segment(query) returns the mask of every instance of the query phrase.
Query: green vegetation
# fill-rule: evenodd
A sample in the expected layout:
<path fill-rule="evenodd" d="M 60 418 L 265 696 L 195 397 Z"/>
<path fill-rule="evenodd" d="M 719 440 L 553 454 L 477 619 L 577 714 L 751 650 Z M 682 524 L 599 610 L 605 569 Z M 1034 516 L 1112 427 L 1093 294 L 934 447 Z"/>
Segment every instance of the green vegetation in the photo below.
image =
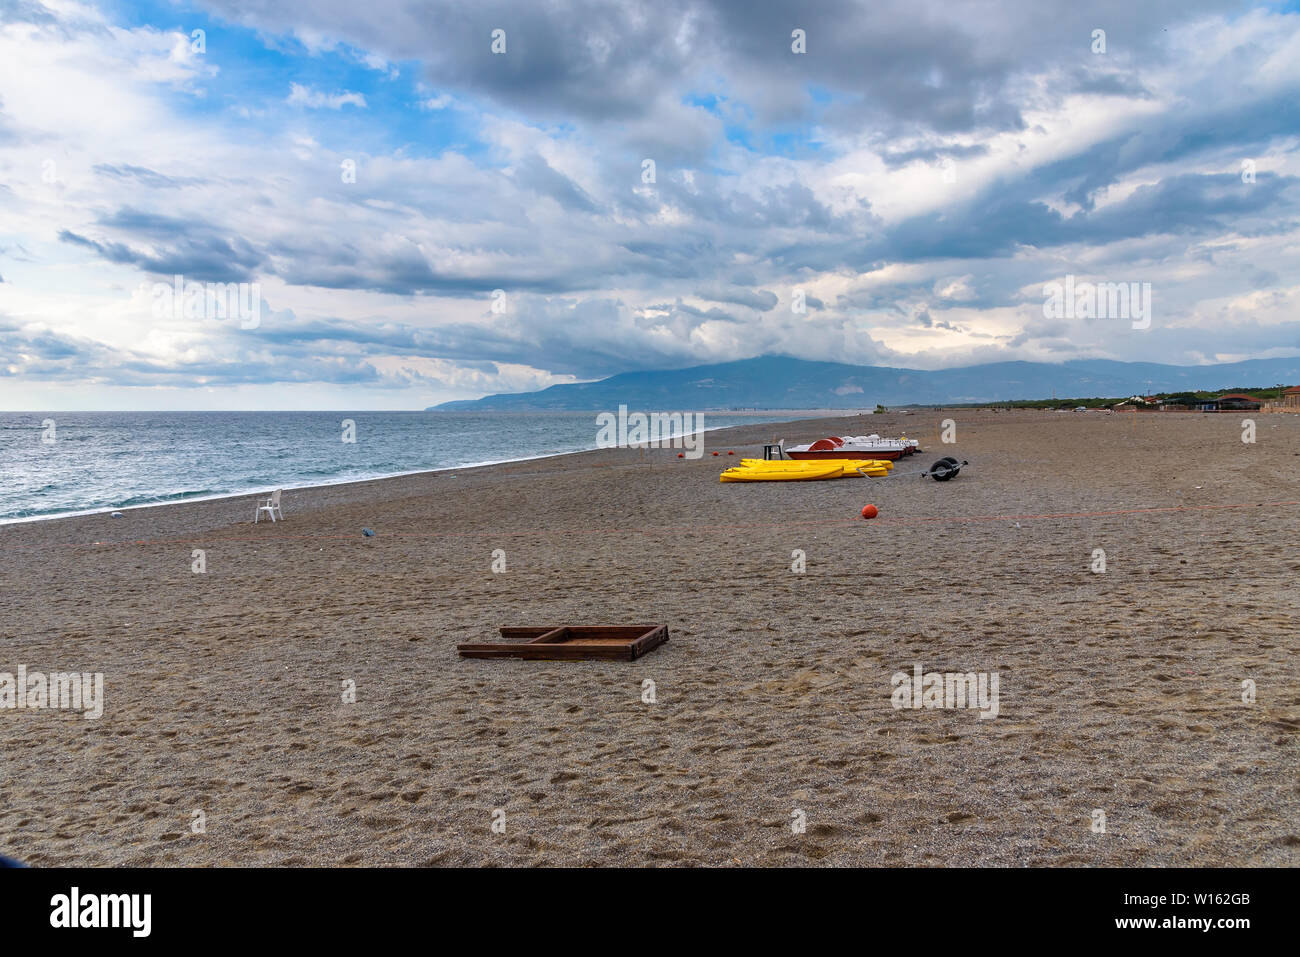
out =
<path fill-rule="evenodd" d="M 951 404 L 944 406 L 951 408 L 1035 409 L 1071 410 L 1082 406 L 1089 409 L 1105 409 L 1125 401 L 1132 396 L 1112 397 L 1085 397 L 1013 400 L 990 403 L 975 403 Z M 1246 394 L 1265 402 L 1279 400 L 1286 386 L 1278 385 L 1269 388 L 1240 387 L 1210 391 L 1197 391 L 1166 393 L 1155 393 L 1153 397 L 1160 403 L 1168 405 L 1196 405 L 1230 394 Z"/>

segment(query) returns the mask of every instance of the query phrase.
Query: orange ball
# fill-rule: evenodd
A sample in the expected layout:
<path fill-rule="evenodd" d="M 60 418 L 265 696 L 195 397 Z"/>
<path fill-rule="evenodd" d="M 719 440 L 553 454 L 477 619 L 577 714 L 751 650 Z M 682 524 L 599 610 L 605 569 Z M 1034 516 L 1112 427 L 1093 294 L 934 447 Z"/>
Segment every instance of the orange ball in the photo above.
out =
<path fill-rule="evenodd" d="M 715 451 L 711 454 L 716 457 L 721 453 Z"/>
<path fill-rule="evenodd" d="M 864 506 L 861 513 L 863 519 L 871 519 L 877 517 L 878 513 L 878 509 L 874 504 L 869 504 Z"/>

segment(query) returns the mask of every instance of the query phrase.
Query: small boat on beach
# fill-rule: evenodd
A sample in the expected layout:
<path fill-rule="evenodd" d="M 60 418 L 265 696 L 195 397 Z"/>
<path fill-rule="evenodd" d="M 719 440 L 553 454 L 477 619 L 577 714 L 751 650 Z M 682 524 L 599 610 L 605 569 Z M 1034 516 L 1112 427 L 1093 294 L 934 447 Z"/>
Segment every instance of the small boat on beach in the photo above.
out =
<path fill-rule="evenodd" d="M 874 476 L 887 474 L 895 466 L 892 461 L 875 459 L 869 460 L 840 459 L 830 460 L 769 460 L 745 458 L 740 461 L 740 468 L 763 469 L 778 471 L 795 471 L 820 468 L 832 464 L 841 466 L 843 474 L 847 476 L 862 474 Z"/>
<path fill-rule="evenodd" d="M 919 451 L 919 442 L 905 438 L 889 439 L 873 434 L 868 436 L 841 437 L 831 436 L 806 445 L 799 445 L 783 449 L 785 455 L 794 460 L 836 459 L 850 459 L 863 460 L 868 459 L 893 461 Z"/>
<path fill-rule="evenodd" d="M 755 464 L 746 464 L 726 469 L 720 476 L 721 482 L 784 481 L 808 481 L 838 478 L 844 474 L 844 465 L 839 462 L 764 462 L 760 460 L 753 460 Z"/>
<path fill-rule="evenodd" d="M 807 481 L 859 476 L 882 477 L 888 475 L 892 466 L 891 462 L 880 460 L 861 460 L 807 461 L 742 459 L 740 465 L 726 469 L 719 478 L 723 482 L 780 481 Z"/>

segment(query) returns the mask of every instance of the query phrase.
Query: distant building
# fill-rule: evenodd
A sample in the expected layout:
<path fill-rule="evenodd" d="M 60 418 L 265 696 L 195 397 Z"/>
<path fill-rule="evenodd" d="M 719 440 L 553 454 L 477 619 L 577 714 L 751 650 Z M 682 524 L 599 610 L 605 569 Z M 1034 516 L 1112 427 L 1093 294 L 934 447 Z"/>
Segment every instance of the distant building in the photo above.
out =
<path fill-rule="evenodd" d="M 1293 386 L 1283 390 L 1281 398 L 1281 406 L 1284 408 L 1295 408 L 1300 409 L 1300 386 Z"/>
<path fill-rule="evenodd" d="M 1260 409 L 1263 401 L 1257 397 L 1245 394 L 1226 394 L 1216 399 L 1218 411 L 1256 411 Z"/>

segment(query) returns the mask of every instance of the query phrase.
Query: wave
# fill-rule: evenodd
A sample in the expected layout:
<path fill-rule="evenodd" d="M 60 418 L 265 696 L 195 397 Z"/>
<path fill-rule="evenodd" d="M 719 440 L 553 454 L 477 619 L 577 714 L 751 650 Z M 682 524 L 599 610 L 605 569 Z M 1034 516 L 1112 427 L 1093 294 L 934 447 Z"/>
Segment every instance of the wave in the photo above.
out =
<path fill-rule="evenodd" d="M 127 508 L 148 508 L 192 502 L 209 501 L 269 493 L 276 488 L 291 491 L 365 482 L 414 475 L 436 473 L 542 459 L 580 453 L 592 449 L 578 449 L 569 452 L 477 461 L 436 468 L 381 472 L 363 472 L 329 481 L 297 484 L 269 482 L 250 484 L 241 488 L 230 488 L 218 491 L 170 494 L 166 493 L 142 494 L 114 503 L 103 503 L 84 509 L 53 508 L 48 510 L 29 510 L 22 514 L 11 513 L 0 517 L 0 525 L 15 524 L 105 513 Z"/>
<path fill-rule="evenodd" d="M 415 416 L 370 426 L 368 442 L 342 446 L 320 446 L 321 429 L 294 430 L 281 413 L 251 413 L 233 422 L 226 416 L 206 420 L 204 428 L 193 428 L 196 418 L 187 417 L 187 430 L 160 444 L 155 441 L 130 445 L 139 432 L 132 414 L 114 413 L 118 434 L 114 445 L 79 452 L 73 458 L 41 456 L 24 464 L 29 487 L 0 488 L 0 525 L 209 500 L 264 494 L 276 488 L 295 490 L 549 458 L 593 450 L 596 436 L 584 426 L 575 430 L 572 417 L 549 421 L 537 416 L 524 425 L 513 417 L 492 418 L 497 427 L 422 431 L 401 427 Z M 775 420 L 757 415 L 750 423 L 736 417 L 696 431 L 703 432 Z M 169 414 L 141 413 L 154 421 Z M 310 413 L 325 421 L 335 414 Z M 168 485 L 153 485 L 161 478 Z"/>

